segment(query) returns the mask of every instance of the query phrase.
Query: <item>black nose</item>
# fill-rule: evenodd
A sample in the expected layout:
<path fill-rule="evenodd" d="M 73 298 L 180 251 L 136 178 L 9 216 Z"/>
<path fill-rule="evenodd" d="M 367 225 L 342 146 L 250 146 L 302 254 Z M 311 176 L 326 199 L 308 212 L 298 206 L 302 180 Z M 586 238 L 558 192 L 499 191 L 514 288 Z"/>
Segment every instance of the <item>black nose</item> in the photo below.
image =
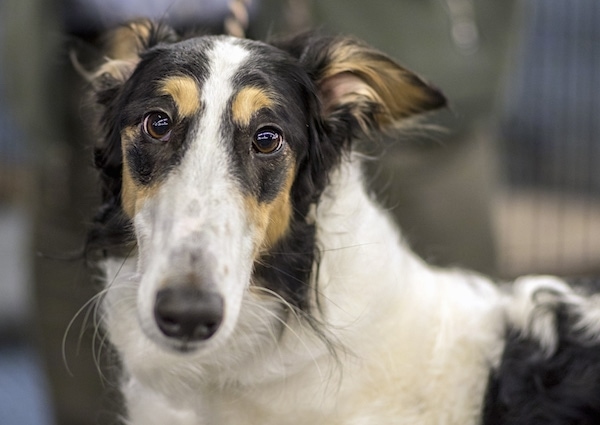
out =
<path fill-rule="evenodd" d="M 222 321 L 224 309 L 223 304 L 223 298 L 215 292 L 204 290 L 191 286 L 177 286 L 160 290 L 157 294 L 154 309 L 155 320 L 159 328 L 166 336 L 187 341 L 199 341 L 208 339 L 216 332 Z"/>

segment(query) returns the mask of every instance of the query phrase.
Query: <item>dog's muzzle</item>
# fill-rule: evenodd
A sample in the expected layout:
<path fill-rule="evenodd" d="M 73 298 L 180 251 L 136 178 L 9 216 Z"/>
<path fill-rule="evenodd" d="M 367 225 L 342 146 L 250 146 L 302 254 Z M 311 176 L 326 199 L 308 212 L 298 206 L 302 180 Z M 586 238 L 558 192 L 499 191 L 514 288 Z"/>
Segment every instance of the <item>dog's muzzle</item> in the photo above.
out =
<path fill-rule="evenodd" d="M 214 189 L 188 183 L 207 180 L 199 177 L 175 173 L 171 178 L 134 218 L 140 255 L 139 266 L 141 278 L 138 293 L 138 317 L 142 330 L 149 339 L 162 347 L 186 352 L 213 349 L 225 341 L 235 328 L 245 289 L 249 283 L 253 264 L 253 229 L 249 226 L 237 189 L 225 180 L 219 187 L 224 187 L 227 197 L 220 192 L 218 197 Z"/>
<path fill-rule="evenodd" d="M 199 288 L 190 284 L 182 284 L 162 289 L 157 292 L 154 308 L 154 317 L 159 329 L 165 336 L 187 342 L 194 342 L 207 340 L 216 333 L 223 320 L 224 312 L 224 302 L 221 295 L 209 289 Z"/>

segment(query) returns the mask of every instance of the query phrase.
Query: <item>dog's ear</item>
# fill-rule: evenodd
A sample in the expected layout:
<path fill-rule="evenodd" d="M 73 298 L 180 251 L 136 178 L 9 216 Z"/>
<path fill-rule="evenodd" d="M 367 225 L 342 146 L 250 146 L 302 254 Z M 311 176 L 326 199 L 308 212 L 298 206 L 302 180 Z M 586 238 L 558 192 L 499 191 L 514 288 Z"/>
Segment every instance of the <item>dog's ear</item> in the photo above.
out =
<path fill-rule="evenodd" d="M 107 33 L 102 39 L 103 62 L 95 72 L 86 75 L 96 93 L 98 102 L 103 104 L 109 102 L 116 89 L 124 83 L 132 74 L 140 60 L 143 52 L 161 43 L 172 43 L 178 41 L 178 36 L 172 28 L 167 25 L 144 19 L 130 22 L 119 27 Z"/>
<path fill-rule="evenodd" d="M 288 41 L 281 46 L 297 58 L 313 78 L 319 91 L 324 117 L 336 129 L 357 131 L 368 133 L 372 130 L 384 130 L 402 125 L 406 118 L 422 113 L 444 107 L 446 103 L 446 99 L 440 90 L 429 84 L 415 74 L 402 67 L 386 55 L 356 39 L 344 37 L 331 37 L 307 32 Z"/>

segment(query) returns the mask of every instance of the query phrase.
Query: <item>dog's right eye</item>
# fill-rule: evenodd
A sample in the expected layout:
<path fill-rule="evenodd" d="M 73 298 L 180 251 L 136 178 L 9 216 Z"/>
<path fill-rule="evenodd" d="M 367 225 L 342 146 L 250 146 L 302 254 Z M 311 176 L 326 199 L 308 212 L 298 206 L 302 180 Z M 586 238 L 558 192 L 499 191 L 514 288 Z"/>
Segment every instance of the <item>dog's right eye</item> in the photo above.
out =
<path fill-rule="evenodd" d="M 274 128 L 268 127 L 258 131 L 254 136 L 253 145 L 256 151 L 262 154 L 268 154 L 273 153 L 280 149 L 283 143 L 283 137 L 280 131 Z"/>
<path fill-rule="evenodd" d="M 144 117 L 143 124 L 143 130 L 147 135 L 153 139 L 160 141 L 168 141 L 171 134 L 171 129 L 172 125 L 170 117 L 164 112 L 155 111 L 149 113 Z"/>

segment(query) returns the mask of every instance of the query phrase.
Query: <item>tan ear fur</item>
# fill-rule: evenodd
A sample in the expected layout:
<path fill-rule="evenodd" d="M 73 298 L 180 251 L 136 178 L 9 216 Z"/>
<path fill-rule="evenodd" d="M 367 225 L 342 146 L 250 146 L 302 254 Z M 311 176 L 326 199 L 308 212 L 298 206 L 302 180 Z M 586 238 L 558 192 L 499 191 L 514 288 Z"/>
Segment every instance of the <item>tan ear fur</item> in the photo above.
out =
<path fill-rule="evenodd" d="M 446 105 L 446 99 L 440 91 L 422 80 L 415 74 L 401 67 L 384 54 L 353 39 L 343 38 L 335 41 L 330 47 L 327 64 L 321 74 L 318 83 L 325 112 L 328 116 L 341 108 L 349 108 L 361 127 L 366 130 L 374 124 L 381 128 L 397 126 L 405 118 L 434 109 L 440 108 Z M 375 123 L 369 122 L 374 119 Z"/>
<path fill-rule="evenodd" d="M 140 60 L 141 53 L 152 46 L 161 42 L 173 42 L 178 38 L 172 29 L 164 25 L 159 24 L 147 19 L 140 19 L 120 26 L 107 33 L 104 37 L 103 42 L 104 61 L 95 72 L 84 73 L 84 77 L 97 89 L 104 89 L 108 82 L 117 83 L 122 83 L 130 77 Z"/>
<path fill-rule="evenodd" d="M 148 20 L 137 20 L 116 28 L 107 34 L 104 43 L 105 53 L 107 57 L 114 60 L 133 61 L 137 61 L 141 52 L 145 49 L 154 29 L 155 24 Z"/>

